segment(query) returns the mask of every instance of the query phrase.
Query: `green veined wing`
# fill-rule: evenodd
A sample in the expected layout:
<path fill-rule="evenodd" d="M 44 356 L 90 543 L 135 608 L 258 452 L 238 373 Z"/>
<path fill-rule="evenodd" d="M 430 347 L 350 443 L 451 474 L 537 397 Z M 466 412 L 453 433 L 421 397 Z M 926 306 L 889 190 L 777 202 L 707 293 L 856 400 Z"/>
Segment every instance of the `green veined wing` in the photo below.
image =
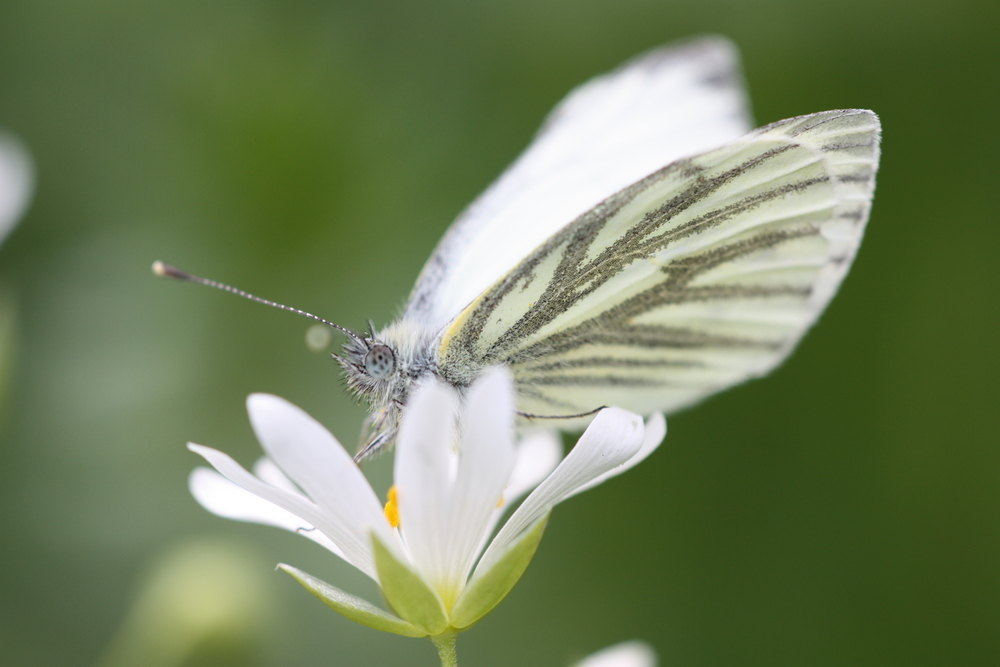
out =
<path fill-rule="evenodd" d="M 438 373 L 456 384 L 466 384 L 482 367 L 504 363 L 512 368 L 519 391 L 519 410 L 533 415 L 560 416 L 586 412 L 607 404 L 642 412 L 679 409 L 721 389 L 768 372 L 787 356 L 829 302 L 853 261 L 869 214 L 879 154 L 879 121 L 870 110 L 839 110 L 792 118 L 768 125 L 722 147 L 671 164 L 615 194 L 560 230 L 474 301 L 446 329 L 438 353 Z"/>

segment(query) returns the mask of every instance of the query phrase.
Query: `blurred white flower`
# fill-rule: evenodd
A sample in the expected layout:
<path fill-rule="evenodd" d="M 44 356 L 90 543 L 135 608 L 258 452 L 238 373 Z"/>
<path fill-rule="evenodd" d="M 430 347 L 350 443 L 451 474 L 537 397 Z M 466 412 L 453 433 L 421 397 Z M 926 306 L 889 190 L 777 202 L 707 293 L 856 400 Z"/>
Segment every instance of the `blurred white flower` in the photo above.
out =
<path fill-rule="evenodd" d="M 633 640 L 611 646 L 589 656 L 575 665 L 574 667 L 657 667 L 657 656 L 653 649 L 644 642 Z"/>
<path fill-rule="evenodd" d="M 30 154 L 20 141 L 8 134 L 0 131 L 0 243 L 7 236 L 23 213 L 30 199 L 34 182 L 34 169 Z"/>
<path fill-rule="evenodd" d="M 568 455 L 560 461 L 559 436 L 547 431 L 516 439 L 513 383 L 506 369 L 489 370 L 468 391 L 463 404 L 455 390 L 435 380 L 422 385 L 412 396 L 404 412 L 395 452 L 394 483 L 384 508 L 354 460 L 324 427 L 284 399 L 262 394 L 249 396 L 248 409 L 253 427 L 268 456 L 257 463 L 253 476 L 224 453 L 194 444 L 188 445 L 219 471 L 197 468 L 190 477 L 191 492 L 206 509 L 220 516 L 284 527 L 309 537 L 375 579 L 396 614 L 392 614 L 285 564 L 280 566 L 320 599 L 347 617 L 373 628 L 410 636 L 441 635 L 465 629 L 483 617 L 509 592 L 532 559 L 550 510 L 560 502 L 636 464 L 656 448 L 667 431 L 663 415 L 655 414 L 644 428 L 642 418 L 617 408 L 602 409 Z M 493 539 L 489 540 L 506 507 L 534 488 Z"/>
<path fill-rule="evenodd" d="M 0 131 L 0 244 L 4 240 L 20 218 L 28 204 L 33 189 L 34 175 L 33 163 L 29 153 L 20 141 L 10 135 Z M 16 325 L 16 302 L 11 292 L 0 285 L 0 403 L 5 399 L 13 354 Z"/>

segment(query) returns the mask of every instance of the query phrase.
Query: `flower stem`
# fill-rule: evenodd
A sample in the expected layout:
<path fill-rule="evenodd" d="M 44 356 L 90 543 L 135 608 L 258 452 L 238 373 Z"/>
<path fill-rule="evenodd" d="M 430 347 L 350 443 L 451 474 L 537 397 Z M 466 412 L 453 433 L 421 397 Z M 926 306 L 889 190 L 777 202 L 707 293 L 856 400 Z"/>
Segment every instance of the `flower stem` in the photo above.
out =
<path fill-rule="evenodd" d="M 437 649 L 442 663 L 442 667 L 457 667 L 457 655 L 455 646 L 458 632 L 454 629 L 450 629 L 442 634 L 430 637 Z"/>

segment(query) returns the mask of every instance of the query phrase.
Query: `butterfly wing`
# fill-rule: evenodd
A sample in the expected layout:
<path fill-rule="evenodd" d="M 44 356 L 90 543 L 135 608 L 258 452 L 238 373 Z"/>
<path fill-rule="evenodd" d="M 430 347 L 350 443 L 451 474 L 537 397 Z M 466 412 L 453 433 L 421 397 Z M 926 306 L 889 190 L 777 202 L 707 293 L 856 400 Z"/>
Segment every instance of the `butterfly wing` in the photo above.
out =
<path fill-rule="evenodd" d="M 759 129 L 723 147 L 670 164 L 613 195 L 552 236 L 466 308 L 447 329 L 438 352 L 439 372 L 454 384 L 465 385 L 484 365 L 507 364 L 513 371 L 519 393 L 519 410 L 537 415 L 554 416 L 585 412 L 609 404 L 640 412 L 679 409 L 723 388 L 766 373 L 782 361 L 826 306 L 848 270 L 859 245 L 869 213 L 879 153 L 880 125 L 871 111 L 843 110 L 792 118 Z"/>
<path fill-rule="evenodd" d="M 558 230 L 606 198 L 673 160 L 718 146 L 747 132 L 751 127 L 735 46 L 723 38 L 711 37 L 653 51 L 577 88 L 553 110 L 529 148 L 453 224 L 427 263 L 411 295 L 403 318 L 437 333 L 467 305 Z"/>

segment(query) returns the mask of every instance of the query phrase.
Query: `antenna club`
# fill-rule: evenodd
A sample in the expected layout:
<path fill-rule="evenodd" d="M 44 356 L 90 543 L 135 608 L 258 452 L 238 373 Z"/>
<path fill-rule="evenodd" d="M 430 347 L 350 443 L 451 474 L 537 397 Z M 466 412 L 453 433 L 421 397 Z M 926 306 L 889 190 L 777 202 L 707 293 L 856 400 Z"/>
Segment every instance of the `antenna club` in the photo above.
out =
<path fill-rule="evenodd" d="M 159 260 L 152 263 L 152 272 L 157 276 L 190 281 L 194 278 L 192 275 L 178 269 Z"/>

